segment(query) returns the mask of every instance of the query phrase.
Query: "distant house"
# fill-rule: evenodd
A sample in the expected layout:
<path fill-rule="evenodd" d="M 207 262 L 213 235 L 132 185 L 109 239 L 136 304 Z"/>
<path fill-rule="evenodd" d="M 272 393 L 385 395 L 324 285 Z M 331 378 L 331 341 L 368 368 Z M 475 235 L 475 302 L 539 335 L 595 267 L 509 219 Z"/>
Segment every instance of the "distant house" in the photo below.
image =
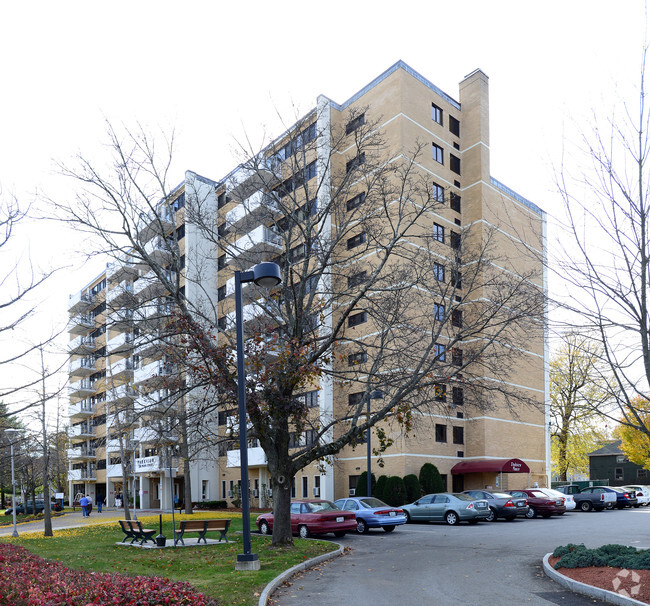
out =
<path fill-rule="evenodd" d="M 617 440 L 606 444 L 589 454 L 590 479 L 609 479 L 609 484 L 613 486 L 621 486 L 633 484 L 646 484 L 648 481 L 648 471 L 640 466 L 629 461 L 624 453 L 620 450 L 621 440 Z"/>

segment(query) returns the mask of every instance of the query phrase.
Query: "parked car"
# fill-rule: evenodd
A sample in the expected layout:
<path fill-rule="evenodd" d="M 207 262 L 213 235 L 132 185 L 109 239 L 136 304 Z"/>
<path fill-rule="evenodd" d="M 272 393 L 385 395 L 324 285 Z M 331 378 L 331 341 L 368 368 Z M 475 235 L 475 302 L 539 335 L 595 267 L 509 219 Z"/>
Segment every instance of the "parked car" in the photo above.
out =
<path fill-rule="evenodd" d="M 572 494 L 565 494 L 557 490 L 549 488 L 538 488 L 533 488 L 542 492 L 548 496 L 552 498 L 556 497 L 560 497 L 565 499 L 565 505 L 566 511 L 572 511 L 576 509 L 576 503 L 574 498 Z"/>
<path fill-rule="evenodd" d="M 342 510 L 333 503 L 326 500 L 312 499 L 314 500 L 301 500 L 292 502 L 290 506 L 292 533 L 297 534 L 302 538 L 307 538 L 312 535 L 331 533 L 338 537 L 342 537 L 348 532 L 356 532 L 357 524 L 354 512 Z M 256 521 L 260 534 L 271 534 L 273 527 L 273 512 L 260 514 Z"/>
<path fill-rule="evenodd" d="M 619 487 L 611 487 L 601 487 L 603 488 L 612 491 L 616 494 L 616 503 L 609 508 L 613 508 L 615 506 L 619 509 L 623 509 L 627 507 L 632 507 L 636 506 L 638 502 L 635 491 L 629 491 L 623 488 Z"/>
<path fill-rule="evenodd" d="M 566 512 L 565 501 L 565 497 L 550 497 L 539 489 L 525 489 L 521 490 L 508 491 L 514 498 L 523 498 L 527 500 L 528 506 L 527 518 L 532 519 L 539 515 L 544 518 L 548 518 L 552 515 L 562 515 Z"/>
<path fill-rule="evenodd" d="M 639 485 L 630 485 L 621 487 L 625 490 L 635 493 L 637 499 L 637 503 L 634 507 L 647 506 L 650 502 L 650 490 L 647 486 Z"/>
<path fill-rule="evenodd" d="M 496 521 L 499 517 L 504 518 L 509 521 L 513 520 L 518 516 L 526 516 L 528 510 L 528 506 L 525 498 L 514 498 L 509 493 L 494 492 L 482 490 L 467 490 L 463 492 L 475 498 L 487 500 L 491 513 L 487 521 Z"/>
<path fill-rule="evenodd" d="M 16 514 L 24 514 L 26 510 L 28 514 L 34 513 L 34 509 L 32 501 L 27 501 L 26 505 L 21 503 L 16 505 Z M 44 501 L 42 500 L 36 499 L 36 514 L 40 513 L 44 511 Z M 56 511 L 61 511 L 62 507 L 57 503 L 50 503 L 51 510 Z M 13 508 L 9 508 L 5 510 L 5 515 L 12 515 L 13 512 Z"/>
<path fill-rule="evenodd" d="M 561 486 L 556 486 L 555 490 L 556 490 L 564 494 L 568 494 L 572 495 L 577 494 L 581 492 L 581 487 L 577 485 L 559 485 Z"/>
<path fill-rule="evenodd" d="M 408 522 L 423 521 L 444 521 L 450 525 L 455 525 L 462 521 L 466 521 L 474 525 L 481 520 L 485 520 L 491 515 L 491 511 L 486 500 L 478 499 L 463 493 L 438 493 L 424 496 L 410 504 L 402 506 Z"/>
<path fill-rule="evenodd" d="M 609 487 L 601 486 L 592 486 L 582 489 L 580 493 L 574 495 L 577 506 L 582 511 L 590 511 L 592 508 L 601 512 L 604 508 L 611 509 L 616 506 L 617 498 L 617 493 Z"/>
<path fill-rule="evenodd" d="M 401 525 L 406 523 L 406 516 L 402 509 L 392 507 L 377 498 L 371 497 L 359 497 L 357 498 L 346 498 L 335 501 L 334 504 L 342 510 L 353 511 L 355 514 L 357 525 L 356 529 L 357 533 L 362 534 L 367 533 L 369 528 L 381 528 L 386 532 L 390 532 L 394 530 L 397 525 Z"/>

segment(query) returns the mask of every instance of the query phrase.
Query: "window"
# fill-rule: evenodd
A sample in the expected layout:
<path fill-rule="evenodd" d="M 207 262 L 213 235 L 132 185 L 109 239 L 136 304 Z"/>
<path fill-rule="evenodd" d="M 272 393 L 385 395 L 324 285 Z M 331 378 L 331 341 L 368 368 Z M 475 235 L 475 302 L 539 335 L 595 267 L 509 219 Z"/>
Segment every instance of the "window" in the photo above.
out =
<path fill-rule="evenodd" d="M 366 242 L 366 236 L 365 232 L 362 232 L 352 237 L 347 240 L 347 249 L 349 250 L 358 246 Z"/>
<path fill-rule="evenodd" d="M 226 265 L 226 256 L 225 254 L 218 257 L 218 270 L 222 270 L 225 269 Z"/>
<path fill-rule="evenodd" d="M 358 207 L 364 203 L 366 195 L 364 191 L 347 201 L 346 205 L 346 209 L 348 212 Z"/>
<path fill-rule="evenodd" d="M 461 246 L 461 237 L 460 233 L 452 231 L 451 230 L 450 239 L 450 246 L 455 250 L 460 250 Z"/>
<path fill-rule="evenodd" d="M 449 129 L 451 133 L 457 136 L 460 136 L 460 123 L 457 119 L 450 115 L 448 119 L 449 123 Z"/>
<path fill-rule="evenodd" d="M 209 499 L 209 481 L 207 480 L 202 480 L 201 497 L 202 500 L 204 501 Z"/>
<path fill-rule="evenodd" d="M 435 427 L 435 442 L 447 442 L 447 429 L 446 425 L 436 424 Z"/>
<path fill-rule="evenodd" d="M 218 301 L 221 301 L 225 299 L 226 297 L 226 287 L 225 285 L 223 286 L 218 288 Z"/>
<path fill-rule="evenodd" d="M 441 402 L 446 402 L 446 397 L 447 385 L 440 383 L 434 383 L 434 396 L 436 401 Z"/>
<path fill-rule="evenodd" d="M 455 270 L 452 270 L 451 275 L 451 283 L 454 287 L 459 289 L 462 288 L 462 275 L 459 271 Z"/>
<path fill-rule="evenodd" d="M 452 351 L 452 364 L 456 366 L 463 366 L 463 354 L 462 349 L 457 348 L 453 348 Z"/>
<path fill-rule="evenodd" d="M 623 468 L 619 467 L 615 468 L 615 480 L 623 480 L 624 475 L 623 474 Z"/>
<path fill-rule="evenodd" d="M 463 406 L 464 402 L 464 395 L 463 388 L 457 387 L 452 387 L 452 401 L 454 406 Z"/>
<path fill-rule="evenodd" d="M 617 463 L 621 463 L 625 462 L 625 455 L 617 455 L 616 460 Z"/>
<path fill-rule="evenodd" d="M 317 172 L 316 167 L 316 163 L 315 161 L 311 163 L 304 169 L 304 181 L 307 181 L 311 179 L 316 177 Z"/>
<path fill-rule="evenodd" d="M 432 154 L 433 160 L 442 164 L 444 164 L 443 157 L 443 148 L 439 146 L 434 143 L 432 143 Z"/>
<path fill-rule="evenodd" d="M 647 470 L 645 469 L 637 469 L 637 479 L 641 480 L 645 480 L 647 477 Z"/>
<path fill-rule="evenodd" d="M 454 426 L 452 431 L 453 437 L 452 437 L 454 445 L 455 444 L 464 444 L 464 428 L 462 427 L 458 427 Z"/>
<path fill-rule="evenodd" d="M 437 361 L 445 362 L 446 358 L 446 350 L 444 346 L 444 345 L 436 343 L 434 346 L 434 353 Z"/>
<path fill-rule="evenodd" d="M 294 499 L 296 498 L 296 480 L 295 475 L 292 479 L 291 492 L 291 498 Z"/>
<path fill-rule="evenodd" d="M 460 160 L 461 159 L 450 153 L 450 169 L 454 172 L 460 175 L 461 173 Z"/>
<path fill-rule="evenodd" d="M 445 313 L 445 306 L 441 304 L 435 303 L 434 304 L 434 316 L 435 320 L 440 322 L 444 321 Z"/>
<path fill-rule="evenodd" d="M 462 311 L 457 309 L 456 309 L 452 311 L 451 322 L 454 327 L 462 328 Z"/>
<path fill-rule="evenodd" d="M 348 396 L 348 402 L 349 406 L 356 406 L 360 404 L 364 401 L 365 392 L 356 392 L 354 393 L 350 393 Z"/>
<path fill-rule="evenodd" d="M 352 275 L 348 277 L 348 288 L 352 288 L 360 285 L 366 282 L 368 278 L 366 270 Z"/>
<path fill-rule="evenodd" d="M 458 194 L 454 193 L 450 193 L 450 205 L 451 209 L 455 211 L 460 213 L 461 211 L 461 198 Z"/>
<path fill-rule="evenodd" d="M 349 173 L 361 165 L 365 163 L 365 153 L 361 153 L 353 158 L 346 162 L 346 173 Z"/>
<path fill-rule="evenodd" d="M 437 281 L 445 282 L 445 269 L 444 265 L 438 263 L 434 263 L 433 270 L 434 276 Z"/>
<path fill-rule="evenodd" d="M 224 207 L 227 203 L 227 198 L 225 192 L 223 192 L 219 194 L 217 198 L 218 208 L 220 208 Z"/>
<path fill-rule="evenodd" d="M 436 223 L 434 223 L 433 228 L 433 236 L 434 240 L 441 242 L 444 242 L 444 227 Z"/>
<path fill-rule="evenodd" d="M 443 203 L 444 201 L 444 188 L 441 186 L 435 183 L 433 183 L 432 187 L 433 195 L 433 199 L 438 202 Z"/>
<path fill-rule="evenodd" d="M 304 258 L 306 253 L 306 249 L 305 244 L 300 244 L 290 249 L 289 254 L 289 260 L 293 262 L 298 261 Z"/>
<path fill-rule="evenodd" d="M 443 125 L 443 112 L 441 108 L 432 103 L 432 119 L 439 124 Z"/>
<path fill-rule="evenodd" d="M 309 497 L 308 488 L 308 477 L 304 476 L 302 478 L 302 498 L 307 498 Z"/>
<path fill-rule="evenodd" d="M 361 352 L 359 352 L 352 354 L 348 355 L 348 365 L 351 366 L 356 365 L 367 362 L 367 353 L 364 351 Z"/>
<path fill-rule="evenodd" d="M 350 121 L 346 126 L 346 136 L 353 132 L 361 126 L 365 124 L 365 114 L 360 114 L 362 115 L 357 116 Z"/>
<path fill-rule="evenodd" d="M 226 317 L 224 316 L 218 318 L 217 325 L 220 330 L 226 330 Z"/>
<path fill-rule="evenodd" d="M 223 224 L 218 225 L 217 231 L 219 237 L 224 237 L 227 235 L 227 231 L 228 231 L 225 223 L 221 223 Z"/>
<path fill-rule="evenodd" d="M 354 327 L 366 322 L 367 320 L 367 316 L 365 311 L 363 311 L 358 313 L 350 315 L 348 318 L 348 327 Z"/>

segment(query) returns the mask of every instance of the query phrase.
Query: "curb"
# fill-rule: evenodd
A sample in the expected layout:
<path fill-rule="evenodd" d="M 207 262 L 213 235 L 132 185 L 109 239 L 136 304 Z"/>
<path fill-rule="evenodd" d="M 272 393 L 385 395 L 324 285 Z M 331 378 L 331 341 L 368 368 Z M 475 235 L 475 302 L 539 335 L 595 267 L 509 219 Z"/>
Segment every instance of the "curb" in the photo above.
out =
<path fill-rule="evenodd" d="M 647 606 L 647 603 L 636 600 L 611 591 L 588 585 L 565 576 L 557 571 L 550 565 L 548 560 L 552 553 L 549 553 L 544 556 L 543 563 L 544 572 L 548 577 L 572 591 L 581 594 L 601 600 L 605 602 L 621 606 L 638 605 L 643 606 Z"/>
<path fill-rule="evenodd" d="M 299 572 L 325 561 L 341 556 L 344 550 L 341 544 L 335 543 L 338 547 L 338 549 L 303 562 L 285 571 L 267 584 L 259 599 L 258 606 L 267 606 L 267 601 L 272 593 L 285 581 Z"/>

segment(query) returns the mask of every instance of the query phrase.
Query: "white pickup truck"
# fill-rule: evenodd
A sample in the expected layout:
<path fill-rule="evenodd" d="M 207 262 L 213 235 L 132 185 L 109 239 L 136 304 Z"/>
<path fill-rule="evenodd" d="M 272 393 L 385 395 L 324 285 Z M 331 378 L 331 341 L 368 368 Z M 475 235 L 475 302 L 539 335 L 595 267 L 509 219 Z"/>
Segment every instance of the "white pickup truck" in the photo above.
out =
<path fill-rule="evenodd" d="M 556 487 L 557 491 L 572 495 L 576 504 L 576 509 L 587 512 L 593 509 L 600 511 L 606 508 L 611 508 L 616 505 L 617 496 L 615 492 L 609 490 L 605 487 L 594 486 L 585 488 L 581 490 L 577 485 L 565 485 Z"/>

